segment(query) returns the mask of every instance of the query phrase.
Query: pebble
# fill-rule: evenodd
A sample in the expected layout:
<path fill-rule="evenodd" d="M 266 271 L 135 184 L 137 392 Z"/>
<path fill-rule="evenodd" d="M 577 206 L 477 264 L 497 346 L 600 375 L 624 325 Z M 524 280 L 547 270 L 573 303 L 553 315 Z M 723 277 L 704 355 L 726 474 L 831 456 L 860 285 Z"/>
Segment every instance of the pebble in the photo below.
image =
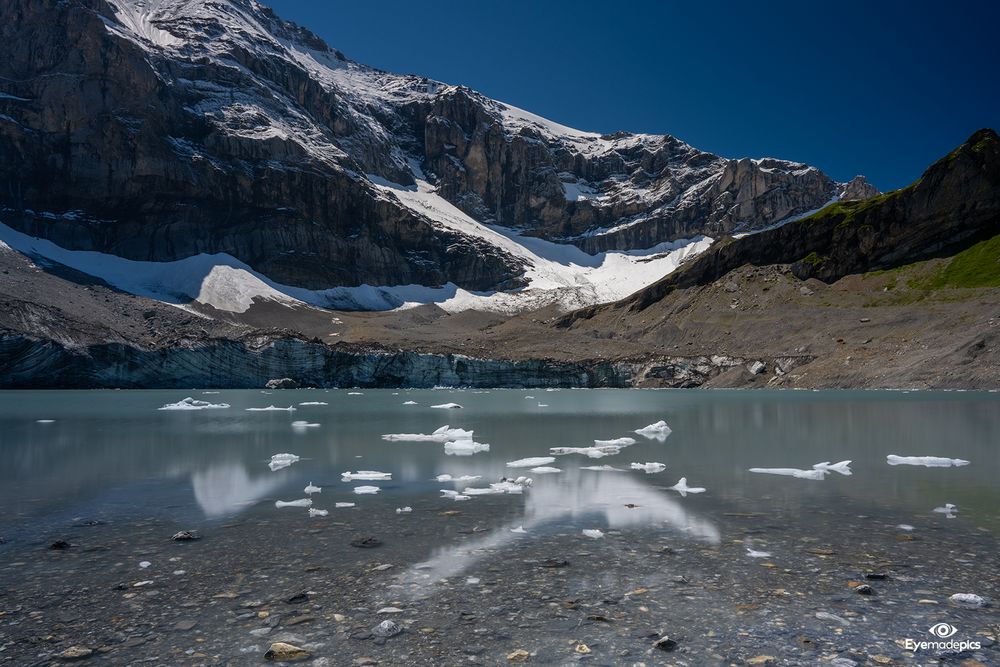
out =
<path fill-rule="evenodd" d="M 271 644 L 264 656 L 266 660 L 281 662 L 294 661 L 306 659 L 310 657 L 310 653 L 304 649 L 294 645 L 282 642 L 276 642 Z"/>
<path fill-rule="evenodd" d="M 95 652 L 86 646 L 74 645 L 57 654 L 60 659 L 68 661 L 84 659 L 90 657 Z"/>
<path fill-rule="evenodd" d="M 175 630 L 182 631 L 187 631 L 193 629 L 197 625 L 197 621 L 190 619 L 183 619 L 176 622 L 173 626 Z"/>

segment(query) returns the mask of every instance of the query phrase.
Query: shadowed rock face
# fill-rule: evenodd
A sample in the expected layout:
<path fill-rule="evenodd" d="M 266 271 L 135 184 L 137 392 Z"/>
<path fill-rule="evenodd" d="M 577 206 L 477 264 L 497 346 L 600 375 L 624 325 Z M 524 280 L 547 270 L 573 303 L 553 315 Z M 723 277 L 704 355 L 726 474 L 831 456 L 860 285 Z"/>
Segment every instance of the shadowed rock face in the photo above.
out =
<path fill-rule="evenodd" d="M 672 137 L 622 134 L 603 137 L 556 126 L 472 92 L 416 77 L 389 74 L 355 64 L 308 31 L 283 21 L 253 0 L 147 0 L 10 0 L 0 5 L 0 154 L 0 203 L 10 224 L 69 248 L 98 250 L 141 260 L 171 260 L 202 252 L 228 252 L 278 281 L 313 288 L 362 284 L 440 284 L 451 281 L 471 290 L 518 286 L 523 263 L 481 239 L 442 227 L 372 184 L 375 177 L 408 186 L 414 183 L 414 165 L 422 165 L 441 195 L 478 219 L 519 227 L 539 236 L 575 242 L 589 251 L 650 246 L 680 237 L 759 227 L 820 206 L 835 196 L 864 197 L 874 192 L 863 180 L 848 190 L 812 167 L 778 160 L 727 160 L 695 149 Z"/>
<path fill-rule="evenodd" d="M 3 90 L 9 97 L 0 100 L 0 184 L 0 202 L 19 214 L 4 217 L 23 230 L 75 249 L 92 249 L 141 260 L 171 260 L 203 252 L 228 252 L 278 280 L 308 287 L 361 284 L 440 284 L 450 280 L 471 289 L 485 289 L 517 279 L 521 263 L 486 243 L 435 226 L 378 193 L 358 173 L 373 172 L 404 180 L 400 167 L 386 162 L 393 148 L 370 140 L 369 132 L 333 90 L 325 89 L 298 64 L 287 61 L 270 42 L 254 46 L 255 35 L 230 34 L 231 27 L 208 12 L 157 23 L 185 45 L 168 56 L 162 48 L 110 31 L 117 15 L 111 5 L 100 0 L 15 0 L 0 7 Z M 293 39 L 292 27 L 278 22 L 253 3 L 232 3 L 233 11 L 243 7 L 273 29 L 277 39 Z M 364 143 L 358 161 L 337 147 L 341 141 Z M 77 212 L 57 219 L 34 212 Z M 340 55 L 319 44 L 333 61 Z"/>

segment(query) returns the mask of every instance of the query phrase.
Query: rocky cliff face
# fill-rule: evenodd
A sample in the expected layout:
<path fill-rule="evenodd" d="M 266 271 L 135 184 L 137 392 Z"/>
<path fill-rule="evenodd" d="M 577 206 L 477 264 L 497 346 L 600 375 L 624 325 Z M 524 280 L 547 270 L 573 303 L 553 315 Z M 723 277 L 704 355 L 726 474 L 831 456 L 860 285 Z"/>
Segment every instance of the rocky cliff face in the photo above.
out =
<path fill-rule="evenodd" d="M 586 308 L 562 318 L 562 327 L 610 309 L 642 311 L 676 289 L 708 284 L 744 265 L 789 264 L 794 275 L 801 279 L 816 278 L 828 283 L 853 273 L 898 267 L 908 263 L 952 253 L 1000 233 L 1000 138 L 993 129 L 982 129 L 973 134 L 966 142 L 930 166 L 916 182 L 905 188 L 865 200 L 841 202 L 802 219 L 777 228 L 716 244 L 677 272 L 616 304 Z"/>
<path fill-rule="evenodd" d="M 697 150 L 672 137 L 628 134 L 601 136 L 566 128 L 463 89 L 417 77 L 388 74 L 353 63 L 310 32 L 283 21 L 253 0 L 8 0 L 0 8 L 0 200 L 7 223 L 70 248 L 97 250 L 141 260 L 170 260 L 198 253 L 227 252 L 278 281 L 311 288 L 362 284 L 455 284 L 470 289 L 510 288 L 523 284 L 524 261 L 476 234 L 443 223 L 433 212 L 404 202 L 392 189 L 415 189 L 415 179 L 424 176 L 443 198 L 479 220 L 519 228 L 531 234 L 574 243 L 589 251 L 646 247 L 681 237 L 758 228 L 820 206 L 834 198 L 870 197 L 874 190 L 862 181 L 839 185 L 813 167 L 779 160 L 729 160 Z"/>

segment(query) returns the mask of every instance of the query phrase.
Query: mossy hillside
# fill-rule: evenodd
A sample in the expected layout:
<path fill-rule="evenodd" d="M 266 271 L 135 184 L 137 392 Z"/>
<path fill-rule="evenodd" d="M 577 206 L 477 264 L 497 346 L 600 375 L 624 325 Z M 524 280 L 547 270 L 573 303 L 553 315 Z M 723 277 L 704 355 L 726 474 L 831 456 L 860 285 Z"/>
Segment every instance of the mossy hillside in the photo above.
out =
<path fill-rule="evenodd" d="M 948 288 L 981 288 L 1000 287 L 1000 234 L 990 239 L 982 241 L 960 252 L 931 275 L 921 279 L 914 279 L 910 286 L 917 289 L 938 290 Z"/>

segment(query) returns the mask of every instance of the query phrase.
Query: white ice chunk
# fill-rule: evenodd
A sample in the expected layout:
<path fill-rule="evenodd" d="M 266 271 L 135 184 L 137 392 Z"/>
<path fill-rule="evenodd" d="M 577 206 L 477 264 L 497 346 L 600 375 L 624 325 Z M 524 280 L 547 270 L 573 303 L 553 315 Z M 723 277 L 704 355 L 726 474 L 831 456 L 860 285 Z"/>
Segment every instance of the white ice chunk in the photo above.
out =
<path fill-rule="evenodd" d="M 604 533 L 598 529 L 582 529 L 582 534 L 590 538 L 598 539 L 604 537 Z"/>
<path fill-rule="evenodd" d="M 359 486 L 354 488 L 354 493 L 361 495 L 367 495 L 376 494 L 380 491 L 380 487 L 367 485 Z"/>
<path fill-rule="evenodd" d="M 36 420 L 36 423 L 43 424 L 48 424 L 53 423 L 56 421 L 53 419 L 40 419 Z"/>
<path fill-rule="evenodd" d="M 768 558 L 772 555 L 770 552 L 762 551 L 755 550 L 747 546 L 747 555 L 752 558 Z"/>
<path fill-rule="evenodd" d="M 635 444 L 636 440 L 630 437 L 621 437 L 616 439 L 606 440 L 594 440 L 595 445 L 599 447 L 603 446 L 626 447 Z"/>
<path fill-rule="evenodd" d="M 663 442 L 672 431 L 665 421 L 661 420 L 642 428 L 634 431 L 634 432 L 647 438 L 657 440 Z"/>
<path fill-rule="evenodd" d="M 347 395 L 350 396 L 357 396 L 364 395 L 363 392 L 348 392 Z"/>
<path fill-rule="evenodd" d="M 429 442 L 443 442 L 465 440 L 472 440 L 474 431 L 457 428 L 453 429 L 446 425 L 439 428 L 430 434 L 412 433 L 406 433 L 386 434 L 382 435 L 382 439 L 390 441 Z"/>
<path fill-rule="evenodd" d="M 322 487 L 314 486 L 311 481 L 310 481 L 304 489 L 304 493 L 308 495 L 316 493 L 322 493 Z"/>
<path fill-rule="evenodd" d="M 541 408 L 545 408 L 550 406 L 548 404 L 538 403 L 537 402 L 537 407 Z"/>
<path fill-rule="evenodd" d="M 336 508 L 352 508 L 356 506 L 356 504 L 352 502 L 336 502 L 335 505 Z"/>
<path fill-rule="evenodd" d="M 804 470 L 793 468 L 750 468 L 749 471 L 755 473 L 779 475 L 790 476 L 802 479 L 817 480 L 823 480 L 828 472 L 820 469 Z"/>
<path fill-rule="evenodd" d="M 306 432 L 309 428 L 316 428 L 321 425 L 318 423 L 310 423 L 306 421 L 293 421 L 291 424 L 292 430 L 298 433 L 302 433 Z"/>
<path fill-rule="evenodd" d="M 850 460 L 845 460 L 837 463 L 823 462 L 815 464 L 812 466 L 814 470 L 820 470 L 828 472 L 836 472 L 842 475 L 849 476 L 853 474 L 849 466 L 852 461 Z"/>
<path fill-rule="evenodd" d="M 528 468 L 546 465 L 555 461 L 555 457 L 550 456 L 546 457 L 531 457 L 520 459 L 506 463 L 506 467 L 517 468 Z"/>
<path fill-rule="evenodd" d="M 391 480 L 391 473 L 367 470 L 360 470 L 356 472 L 347 471 L 342 473 L 341 481 L 345 482 L 354 481 L 384 481 Z"/>
<path fill-rule="evenodd" d="M 404 610 L 400 608 L 392 606 L 389 606 L 378 609 L 376 613 L 383 614 L 390 614 L 403 613 Z"/>
<path fill-rule="evenodd" d="M 309 517 L 324 517 L 329 514 L 328 510 L 317 509 L 313 508 L 309 508 L 308 513 Z"/>
<path fill-rule="evenodd" d="M 608 465 L 604 464 L 606 465 L 584 466 L 580 468 L 581 470 L 598 471 L 624 471 L 624 469 Z"/>
<path fill-rule="evenodd" d="M 887 463 L 890 465 L 908 465 L 930 467 L 958 467 L 970 464 L 968 460 L 931 456 L 909 456 L 887 455 Z"/>
<path fill-rule="evenodd" d="M 480 452 L 489 451 L 491 446 L 487 443 L 480 443 L 469 440 L 460 440 L 452 442 L 445 442 L 444 447 L 444 451 L 446 455 L 468 456 Z"/>
<path fill-rule="evenodd" d="M 246 411 L 286 411 L 291 412 L 296 410 L 295 406 L 281 407 L 277 407 L 273 405 L 270 405 L 266 407 L 256 407 L 246 408 Z"/>
<path fill-rule="evenodd" d="M 291 464 L 299 461 L 300 457 L 296 455 L 288 453 L 280 453 L 272 456 L 268 465 L 272 471 L 275 471 L 284 468 L 289 467 Z"/>
<path fill-rule="evenodd" d="M 510 530 L 510 532 L 520 534 L 525 534 L 528 532 L 524 529 L 523 525 L 520 525 L 516 528 L 514 528 Z"/>
<path fill-rule="evenodd" d="M 911 525 L 907 524 L 898 524 L 896 527 L 900 530 L 908 532 L 915 530 L 915 527 Z"/>
<path fill-rule="evenodd" d="M 147 561 L 142 561 L 138 564 L 140 568 L 145 569 L 151 566 L 151 562 Z"/>
<path fill-rule="evenodd" d="M 441 474 L 434 479 L 438 482 L 457 482 L 455 483 L 475 481 L 481 478 L 481 475 L 463 475 L 455 477 L 449 474 Z"/>
<path fill-rule="evenodd" d="M 943 506 L 934 508 L 932 512 L 944 514 L 947 518 L 951 519 L 956 517 L 958 510 L 957 506 L 951 503 L 947 503 Z"/>
<path fill-rule="evenodd" d="M 327 402 L 317 401 L 310 401 L 306 402 L 301 402 L 297 405 L 302 406 L 325 406 L 329 404 Z"/>
<path fill-rule="evenodd" d="M 405 513 L 409 513 L 412 512 L 412 507 L 408 506 L 403 506 L 405 507 L 397 508 L 395 510 L 397 514 Z"/>
<path fill-rule="evenodd" d="M 290 507 L 301 507 L 306 508 L 311 506 L 313 502 L 311 498 L 305 498 L 292 501 L 275 501 L 275 505 L 277 508 Z"/>
<path fill-rule="evenodd" d="M 205 401 L 198 400 L 191 397 L 187 397 L 175 403 L 166 404 L 157 409 L 162 411 L 179 410 L 194 410 L 217 409 L 225 409 L 231 406 L 226 403 L 221 403 L 215 404 Z"/>
<path fill-rule="evenodd" d="M 546 474 L 559 473 L 563 471 L 559 468 L 546 466 L 540 466 L 531 469 L 530 471 L 533 473 L 542 474 Z"/>
<path fill-rule="evenodd" d="M 531 395 L 523 397 L 526 400 L 533 400 L 536 398 L 533 396 L 529 396 Z"/>
<path fill-rule="evenodd" d="M 409 400 L 403 403 L 403 405 L 415 405 L 419 404 L 415 401 Z"/>
<path fill-rule="evenodd" d="M 581 454 L 595 459 L 619 454 L 622 448 L 615 446 L 602 446 L 598 447 L 594 447 L 554 447 L 550 448 L 550 454 L 557 455 Z"/>
<path fill-rule="evenodd" d="M 666 468 L 665 464 L 657 462 L 652 462 L 640 463 L 632 462 L 629 467 L 634 470 L 642 470 L 649 474 L 662 472 Z"/>
<path fill-rule="evenodd" d="M 439 409 L 460 409 L 464 407 L 459 404 L 455 403 L 444 403 L 443 404 L 433 405 L 429 407 Z"/>
<path fill-rule="evenodd" d="M 686 477 L 682 477 L 674 486 L 667 488 L 677 491 L 682 497 L 686 497 L 688 493 L 702 493 L 706 491 L 706 489 L 702 487 L 688 487 Z"/>

